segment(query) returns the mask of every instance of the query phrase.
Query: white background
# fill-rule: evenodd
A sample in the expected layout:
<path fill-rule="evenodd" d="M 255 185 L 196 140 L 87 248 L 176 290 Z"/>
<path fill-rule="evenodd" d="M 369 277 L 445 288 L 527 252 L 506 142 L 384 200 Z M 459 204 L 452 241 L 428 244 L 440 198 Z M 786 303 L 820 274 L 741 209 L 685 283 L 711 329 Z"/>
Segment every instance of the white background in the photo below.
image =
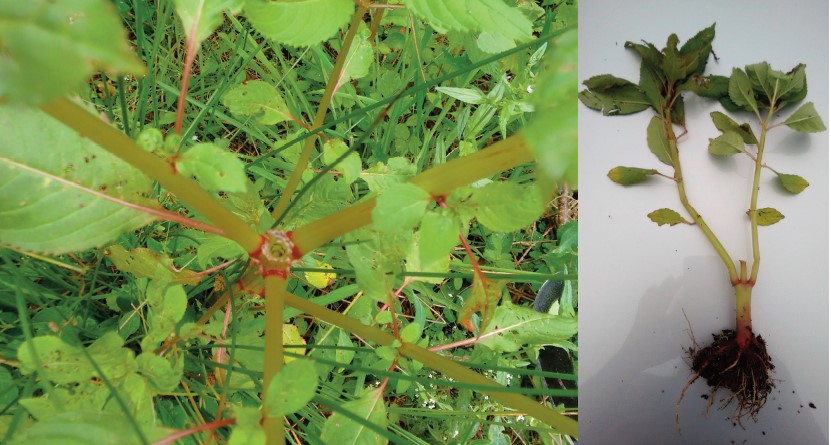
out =
<path fill-rule="evenodd" d="M 756 423 L 746 421 L 746 431 L 726 420 L 735 405 L 703 415 L 709 388 L 700 380 L 689 389 L 681 407 L 682 436 L 676 431 L 675 408 L 680 392 L 691 375 L 682 350 L 691 346 L 684 311 L 700 346 L 711 342 L 711 333 L 734 327 L 735 306 L 725 267 L 696 226 L 657 227 L 645 214 L 666 206 L 684 214 L 673 182 L 653 177 L 647 184 L 624 188 L 605 177 L 610 168 L 620 165 L 653 168 L 671 176 L 672 169 L 660 163 L 646 147 L 646 127 L 652 111 L 624 117 L 608 117 L 579 105 L 580 192 L 580 444 L 828 444 L 829 184 L 828 133 L 799 134 L 783 126 L 770 133 L 764 161 L 780 172 L 803 175 L 812 185 L 796 197 L 780 190 L 771 171 L 763 171 L 759 207 L 775 207 L 787 217 L 773 226 L 760 228 L 761 267 L 752 302 L 754 330 L 765 337 L 775 366 L 776 386 Z M 624 42 L 645 40 L 663 48 L 670 33 L 676 33 L 682 43 L 716 21 L 714 50 L 720 61 L 709 60 L 705 73 L 729 75 L 732 67 L 767 61 L 776 69 L 787 72 L 800 62 L 807 64 L 808 96 L 828 126 L 828 1 L 751 1 L 583 0 L 579 6 L 579 80 L 606 73 L 638 82 L 639 60 L 634 51 L 624 49 Z M 744 213 L 749 206 L 753 163 L 744 155 L 718 160 L 707 153 L 707 139 L 718 136 L 708 112 L 721 109 L 717 104 L 687 95 L 687 134 L 678 143 L 689 197 L 735 260 L 751 257 L 750 233 Z M 735 119 L 750 120 L 751 114 L 732 114 Z M 794 107 L 785 110 L 779 122 L 793 112 Z"/>

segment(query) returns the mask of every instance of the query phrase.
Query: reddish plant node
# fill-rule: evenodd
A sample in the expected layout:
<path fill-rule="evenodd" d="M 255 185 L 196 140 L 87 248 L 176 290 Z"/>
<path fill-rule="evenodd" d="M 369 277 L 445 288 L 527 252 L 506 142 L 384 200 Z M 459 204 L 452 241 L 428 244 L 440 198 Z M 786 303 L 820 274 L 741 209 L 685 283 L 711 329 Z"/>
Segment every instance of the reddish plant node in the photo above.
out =
<path fill-rule="evenodd" d="M 287 231 L 286 233 L 285 231 L 285 236 L 291 241 L 292 247 L 291 254 L 293 259 L 298 260 L 299 260 L 303 257 L 304 253 L 299 250 L 298 246 L 294 243 L 293 238 L 293 232 L 291 231 Z"/>
<path fill-rule="evenodd" d="M 446 207 L 446 202 L 447 196 L 445 195 L 434 195 L 436 196 L 431 196 L 431 199 L 435 201 L 440 207 Z"/>

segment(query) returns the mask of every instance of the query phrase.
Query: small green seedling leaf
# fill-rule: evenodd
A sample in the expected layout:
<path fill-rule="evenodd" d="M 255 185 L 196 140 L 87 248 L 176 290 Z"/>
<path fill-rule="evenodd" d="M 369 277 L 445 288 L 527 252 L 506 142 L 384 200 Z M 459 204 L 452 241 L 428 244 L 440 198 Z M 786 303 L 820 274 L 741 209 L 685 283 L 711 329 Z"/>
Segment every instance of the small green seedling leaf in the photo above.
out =
<path fill-rule="evenodd" d="M 183 175 L 195 177 L 203 187 L 214 192 L 244 192 L 249 181 L 245 169 L 245 165 L 235 154 L 212 143 L 200 143 L 191 147 L 176 159 L 176 167 Z"/>
<path fill-rule="evenodd" d="M 378 197 L 375 206 L 372 211 L 372 219 L 375 228 L 381 232 L 392 233 L 402 230 L 409 230 L 415 228 L 421 220 L 425 212 L 430 196 L 425 190 L 411 183 L 402 183 L 393 185 Z"/>
<path fill-rule="evenodd" d="M 276 42 L 294 46 L 309 46 L 326 40 L 334 36 L 341 27 L 347 23 L 355 8 L 354 0 L 316 0 L 290 1 L 246 0 L 244 12 L 247 18 L 258 32 Z"/>
<path fill-rule="evenodd" d="M 730 131 L 738 133 L 742 138 L 745 144 L 758 144 L 758 141 L 750 126 L 746 123 L 740 125 L 728 116 L 723 113 L 715 111 L 710 114 L 717 129 L 724 133 L 730 132 Z"/>
<path fill-rule="evenodd" d="M 532 186 L 522 185 L 512 182 L 491 182 L 483 187 L 475 190 L 472 199 L 479 203 L 476 213 L 477 220 L 491 231 L 507 233 L 523 229 L 537 219 L 544 212 L 545 204 L 537 191 Z"/>
<path fill-rule="evenodd" d="M 281 95 L 272 85 L 260 80 L 253 80 L 243 84 L 234 86 L 223 96 L 222 103 L 229 108 L 230 112 L 234 115 L 253 118 L 256 122 L 267 125 L 272 125 L 293 119 Z"/>
<path fill-rule="evenodd" d="M 708 148 L 708 151 L 712 154 L 719 156 L 731 156 L 740 153 L 744 151 L 744 142 L 741 135 L 734 131 L 727 131 L 716 138 L 711 138 Z"/>
<path fill-rule="evenodd" d="M 345 180 L 350 184 L 359 177 L 362 169 L 362 164 L 360 156 L 357 152 L 352 151 L 342 160 L 338 164 L 332 165 L 333 169 L 341 171 Z M 350 149 L 343 140 L 338 138 L 332 138 L 325 142 L 323 146 L 323 160 L 326 165 L 330 165 Z"/>
<path fill-rule="evenodd" d="M 647 142 L 650 149 L 662 163 L 672 166 L 672 161 L 670 155 L 670 146 L 664 133 L 663 123 L 659 117 L 653 117 L 650 122 L 647 129 Z"/>
<path fill-rule="evenodd" d="M 232 430 L 228 443 L 228 445 L 266 445 L 266 435 L 264 430 L 260 424 L 261 416 L 261 410 L 256 407 L 248 406 L 240 406 L 238 405 L 234 407 L 234 414 L 237 421 Z"/>
<path fill-rule="evenodd" d="M 465 103 L 478 105 L 487 102 L 487 96 L 482 91 L 477 88 L 438 87 L 437 87 L 436 90 L 449 96 Z"/>
<path fill-rule="evenodd" d="M 757 224 L 760 226 L 769 226 L 774 224 L 783 219 L 784 219 L 784 215 L 777 210 L 773 208 L 763 208 L 761 209 L 757 209 Z M 750 211 L 748 210 L 747 214 L 750 215 Z"/>
<path fill-rule="evenodd" d="M 799 193 L 809 186 L 809 182 L 800 176 L 791 174 L 785 174 L 781 173 L 777 175 L 781 185 L 786 190 L 791 193 L 795 194 Z"/>
<path fill-rule="evenodd" d="M 793 129 L 800 132 L 818 132 L 825 131 L 826 127 L 817 112 L 812 101 L 804 104 L 791 115 L 784 123 L 784 124 Z"/>
<path fill-rule="evenodd" d="M 728 90 L 730 99 L 737 105 L 749 111 L 753 111 L 758 114 L 758 107 L 753 88 L 751 83 L 745 72 L 737 68 L 734 68 L 730 77 Z"/>
<path fill-rule="evenodd" d="M 673 210 L 665 208 L 661 208 L 652 212 L 647 215 L 651 220 L 660 226 L 666 224 L 673 226 L 680 223 L 687 224 L 693 224 L 692 222 L 688 221 L 677 212 Z"/>
<path fill-rule="evenodd" d="M 387 427 L 387 414 L 383 396 L 384 386 L 366 393 L 358 399 L 341 404 L 341 410 L 349 412 L 353 415 L 348 417 L 340 412 L 336 412 L 325 421 L 321 433 L 321 442 L 328 444 L 385 445 L 388 440 L 366 426 L 370 424 L 384 431 Z"/>
<path fill-rule="evenodd" d="M 422 327 L 418 322 L 413 322 L 406 325 L 400 332 L 401 341 L 408 343 L 416 343 L 421 336 L 422 332 Z"/>
<path fill-rule="evenodd" d="M 643 182 L 647 180 L 652 175 L 658 174 L 658 171 L 654 169 L 647 169 L 632 167 L 627 167 L 619 166 L 610 170 L 607 176 L 613 181 L 622 185 L 631 185 Z"/>
<path fill-rule="evenodd" d="M 311 401 L 315 395 L 319 382 L 319 378 L 314 361 L 310 359 L 298 359 L 286 363 L 283 367 L 272 379 L 269 385 L 264 403 L 269 416 L 279 418 L 298 411 Z"/>

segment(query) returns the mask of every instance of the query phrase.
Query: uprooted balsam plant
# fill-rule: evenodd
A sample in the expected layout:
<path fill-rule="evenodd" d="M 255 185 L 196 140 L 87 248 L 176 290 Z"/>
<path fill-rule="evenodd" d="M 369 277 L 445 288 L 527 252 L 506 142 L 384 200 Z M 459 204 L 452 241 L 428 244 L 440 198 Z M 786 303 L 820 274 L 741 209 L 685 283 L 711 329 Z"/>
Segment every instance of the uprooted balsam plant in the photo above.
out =
<path fill-rule="evenodd" d="M 11 339 L 2 351 L 1 438 L 10 442 L 172 443 L 177 440 L 238 443 L 420 443 L 542 437 L 547 444 L 577 435 L 576 421 L 528 396 L 547 392 L 521 386 L 517 376 L 571 378 L 518 369 L 535 361 L 526 355 L 546 345 L 575 349 L 576 322 L 573 293 L 554 315 L 511 304 L 505 280 L 537 282 L 574 271 L 576 244 L 548 254 L 538 246 L 553 230 L 526 229 L 533 243 L 517 242 L 510 236 L 541 217 L 560 180 L 576 186 L 576 3 L 564 1 L 546 5 L 498 0 L 460 2 L 440 8 L 430 0 L 410 0 L 394 4 L 328 0 L 273 2 L 258 0 L 129 2 L 79 1 L 4 2 L 0 8 L 0 125 L 4 129 L 0 149 L 0 232 L 3 285 L 3 331 Z M 526 257 L 536 260 L 531 271 L 514 270 Z M 575 239 L 573 224 L 558 231 Z M 424 415 L 438 404 L 441 416 Z"/>
<path fill-rule="evenodd" d="M 779 210 L 759 205 L 760 179 L 765 168 L 774 173 L 783 189 L 793 194 L 800 193 L 809 183 L 799 175 L 780 173 L 763 162 L 768 132 L 783 125 L 800 132 L 818 132 L 826 129 L 811 102 L 800 105 L 785 121 L 773 122 L 774 117 L 782 110 L 799 104 L 807 95 L 805 67 L 802 63 L 786 73 L 774 70 L 765 62 L 734 69 L 729 77 L 704 74 L 711 53 L 715 30 L 715 24 L 698 33 L 679 48 L 679 39 L 675 34 L 669 35 L 665 49 L 659 50 L 653 44 L 626 42 L 625 47 L 636 52 L 641 58 L 639 84 L 609 75 L 599 75 L 583 81 L 587 89 L 578 94 L 582 103 L 609 116 L 633 114 L 648 109 L 655 112 L 647 127 L 647 145 L 660 162 L 671 168 L 671 174 L 652 168 L 618 166 L 610 170 L 608 175 L 611 180 L 625 186 L 644 182 L 651 176 L 663 177 L 675 183 L 680 201 L 687 217 L 672 209 L 664 208 L 651 212 L 648 217 L 659 225 L 689 224 L 697 226 L 712 246 L 726 268 L 736 303 L 736 328 L 713 334 L 714 340 L 709 346 L 690 348 L 692 377 L 681 393 L 680 403 L 687 388 L 698 378 L 704 378 L 714 392 L 722 388 L 728 392 L 721 409 L 736 401 L 734 419 L 756 418 L 774 384 L 772 378 L 773 365 L 762 337 L 753 332 L 751 318 L 751 293 L 758 280 L 761 256 L 758 227 L 774 224 L 783 218 Z M 710 140 L 708 151 L 715 156 L 745 155 L 750 161 L 753 171 L 749 206 L 746 211 L 752 243 L 752 259 L 735 262 L 686 195 L 685 184 L 697 172 L 683 172 L 676 126 L 686 134 L 684 100 L 684 92 L 719 101 L 726 111 L 733 113 L 750 113 L 752 123 L 740 123 L 719 110 L 711 113 L 713 123 L 721 134 Z"/>

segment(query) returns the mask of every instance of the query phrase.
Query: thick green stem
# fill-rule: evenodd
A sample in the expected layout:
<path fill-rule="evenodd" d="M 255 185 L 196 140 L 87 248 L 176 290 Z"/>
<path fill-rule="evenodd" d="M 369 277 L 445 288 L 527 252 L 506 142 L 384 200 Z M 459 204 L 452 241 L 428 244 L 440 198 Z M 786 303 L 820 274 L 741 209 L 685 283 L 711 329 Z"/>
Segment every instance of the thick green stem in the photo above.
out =
<path fill-rule="evenodd" d="M 352 41 L 367 10 L 365 6 L 359 6 L 356 10 L 351 24 L 344 38 L 322 98 L 317 110 L 315 118 L 311 127 L 315 128 L 320 127 L 323 123 L 330 104 Z M 313 150 L 317 135 L 313 135 L 306 139 L 294 171 L 289 178 L 281 196 L 272 213 L 277 220 L 281 219 L 301 178 L 303 172 L 307 166 Z"/>
<path fill-rule="evenodd" d="M 103 148 L 126 161 L 150 177 L 156 179 L 160 184 L 207 218 L 214 224 L 224 231 L 227 237 L 237 242 L 248 252 L 256 250 L 260 244 L 260 235 L 203 189 L 193 180 L 175 172 L 169 164 L 157 156 L 138 147 L 133 140 L 82 107 L 66 99 L 59 99 L 39 106 L 43 111 L 74 130 L 82 136 L 93 141 Z"/>
<path fill-rule="evenodd" d="M 539 420 L 564 433 L 577 438 L 578 430 L 578 422 L 522 395 L 504 391 L 503 386 L 451 360 L 412 343 L 402 342 L 399 351 L 401 355 L 420 362 L 433 369 L 457 381 L 482 387 L 481 392 L 515 409 Z M 395 340 L 393 336 L 374 327 L 365 325 L 358 320 L 315 304 L 309 301 L 288 293 L 285 300 L 286 304 L 311 315 L 316 319 L 336 326 L 353 333 L 366 340 L 386 346 L 392 345 Z"/>
<path fill-rule="evenodd" d="M 686 194 L 681 165 L 677 144 L 677 140 L 672 127 L 669 110 L 668 108 L 665 113 L 661 116 L 664 124 L 664 132 L 670 148 L 670 157 L 675 171 L 674 176 L 677 186 L 680 201 L 694 222 L 701 230 L 713 247 L 727 269 L 732 284 L 738 283 L 738 276 L 734 262 L 722 244 L 706 223 L 703 218 L 691 204 Z"/>
<path fill-rule="evenodd" d="M 286 293 L 286 279 L 282 276 L 273 274 L 265 276 L 265 315 L 266 319 L 264 355 L 263 382 L 263 402 L 264 408 L 270 382 L 281 369 L 283 362 L 283 347 L 282 324 L 284 304 Z M 281 418 L 270 418 L 263 410 L 264 426 L 268 445 L 283 445 L 285 441 L 284 425 Z"/>
<path fill-rule="evenodd" d="M 751 285 L 755 284 L 757 278 L 760 265 L 760 252 L 758 236 L 758 221 L 757 208 L 758 195 L 760 187 L 760 179 L 761 171 L 764 166 L 763 161 L 763 155 L 765 147 L 766 136 L 769 129 L 770 122 L 775 110 L 773 107 L 769 112 L 765 120 L 761 122 L 761 128 L 760 137 L 757 146 L 757 152 L 755 160 L 755 164 L 753 184 L 751 192 L 750 207 L 749 211 L 751 231 L 753 260 L 750 277 L 749 278 Z M 776 93 L 774 91 L 774 98 Z"/>
<path fill-rule="evenodd" d="M 469 184 L 478 179 L 484 178 L 532 160 L 533 157 L 521 133 L 498 142 L 486 149 L 465 157 L 458 158 L 430 169 L 412 178 L 411 182 L 419 186 L 434 196 L 446 196 L 459 187 Z M 376 200 L 372 198 L 294 230 L 292 236 L 295 246 L 304 254 L 350 231 L 371 223 L 371 213 Z"/>

